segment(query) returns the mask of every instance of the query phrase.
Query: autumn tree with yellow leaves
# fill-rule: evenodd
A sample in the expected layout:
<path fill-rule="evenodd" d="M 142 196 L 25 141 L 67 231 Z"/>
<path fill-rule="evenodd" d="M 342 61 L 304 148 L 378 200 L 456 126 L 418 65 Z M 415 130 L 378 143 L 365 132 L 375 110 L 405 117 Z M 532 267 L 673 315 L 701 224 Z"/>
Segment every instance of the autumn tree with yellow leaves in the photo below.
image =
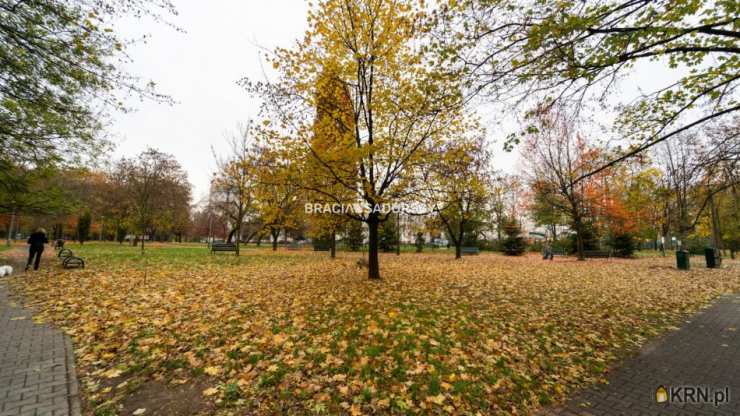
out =
<path fill-rule="evenodd" d="M 346 179 L 357 175 L 357 166 L 352 156 L 354 127 L 351 99 L 348 88 L 338 80 L 336 73 L 327 67 L 317 80 L 316 91 L 316 110 L 314 124 L 314 133 L 309 147 L 304 149 L 306 156 L 300 160 L 304 161 L 302 184 L 307 193 L 309 203 L 318 204 L 322 206 L 340 201 L 342 206 L 351 206 L 356 200 L 356 195 L 332 175 L 327 175 L 325 165 L 330 165 Z M 336 256 L 336 236 L 338 231 L 346 226 L 348 222 L 360 220 L 338 212 L 325 212 L 307 216 L 310 234 L 316 239 L 329 239 L 331 258 Z"/>
<path fill-rule="evenodd" d="M 438 65 L 435 57 L 429 50 L 430 42 L 425 24 L 427 11 L 423 2 L 411 0 L 325 0 L 312 7 L 308 16 L 309 28 L 302 40 L 290 49 L 278 48 L 267 56 L 277 75 L 276 80 L 263 82 L 243 81 L 248 91 L 262 98 L 264 123 L 259 125 L 259 134 L 270 139 L 273 146 L 292 160 L 312 159 L 311 182 L 328 183 L 333 185 L 311 190 L 340 205 L 349 199 L 362 204 L 363 210 L 345 215 L 366 222 L 369 230 L 368 274 L 370 279 L 379 279 L 378 244 L 378 225 L 389 217 L 386 207 L 405 201 L 412 193 L 415 166 L 422 163 L 423 149 L 446 137 L 454 137 L 460 126 L 462 100 L 459 75 Z M 335 84 L 338 89 L 347 91 L 348 112 L 324 99 L 318 91 Z M 333 138 L 334 143 L 325 149 L 315 137 Z"/>
<path fill-rule="evenodd" d="M 228 220 L 230 228 L 227 239 L 228 243 L 234 240 L 236 248 L 235 255 L 240 256 L 240 244 L 242 237 L 243 226 L 246 218 L 254 214 L 256 209 L 255 192 L 256 178 L 256 164 L 258 156 L 258 148 L 249 135 L 249 125 L 239 128 L 239 133 L 230 140 L 231 153 L 224 159 L 217 159 L 218 169 L 213 179 L 211 191 L 216 200 L 215 204 Z"/>
<path fill-rule="evenodd" d="M 451 140 L 438 149 L 430 149 L 428 162 L 421 167 L 421 183 L 423 187 L 421 202 L 434 214 L 454 245 L 456 259 L 461 258 L 463 243 L 468 235 L 481 225 L 486 217 L 491 193 L 492 174 L 489 155 L 485 148 L 486 143 L 482 136 Z"/>
<path fill-rule="evenodd" d="M 256 161 L 255 177 L 256 181 L 254 189 L 255 195 L 255 206 L 264 231 L 268 232 L 271 237 L 273 251 L 277 250 L 278 240 L 281 233 L 291 229 L 295 229 L 301 216 L 299 211 L 301 199 L 301 190 L 298 184 L 296 167 L 291 160 L 285 159 L 279 151 L 266 147 L 260 147 L 259 156 Z"/>

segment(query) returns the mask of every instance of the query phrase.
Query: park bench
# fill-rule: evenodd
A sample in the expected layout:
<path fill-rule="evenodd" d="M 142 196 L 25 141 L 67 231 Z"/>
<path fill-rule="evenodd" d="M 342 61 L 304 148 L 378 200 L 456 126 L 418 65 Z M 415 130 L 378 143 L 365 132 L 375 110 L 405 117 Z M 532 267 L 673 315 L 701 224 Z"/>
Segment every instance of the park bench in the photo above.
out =
<path fill-rule="evenodd" d="M 74 255 L 70 249 L 61 249 L 58 254 L 58 256 L 62 262 L 62 266 L 67 269 L 72 268 L 85 268 L 85 263 L 83 259 Z"/>
<path fill-rule="evenodd" d="M 313 242 L 312 244 L 314 252 L 315 251 L 330 251 L 331 247 L 331 244 L 327 242 Z"/>
<path fill-rule="evenodd" d="M 63 267 L 68 269 L 71 268 L 83 268 L 85 267 L 85 263 L 83 259 L 79 257 L 73 256 L 69 256 L 64 259 L 62 263 Z"/>
<path fill-rule="evenodd" d="M 464 255 L 479 255 L 480 251 L 478 247 L 461 247 L 461 254 Z"/>
<path fill-rule="evenodd" d="M 236 244 L 232 243 L 215 243 L 211 244 L 210 249 L 211 253 L 218 252 L 236 252 Z"/>
<path fill-rule="evenodd" d="M 610 258 L 612 255 L 611 251 L 601 250 L 588 250 L 584 251 L 584 257 L 587 258 Z"/>

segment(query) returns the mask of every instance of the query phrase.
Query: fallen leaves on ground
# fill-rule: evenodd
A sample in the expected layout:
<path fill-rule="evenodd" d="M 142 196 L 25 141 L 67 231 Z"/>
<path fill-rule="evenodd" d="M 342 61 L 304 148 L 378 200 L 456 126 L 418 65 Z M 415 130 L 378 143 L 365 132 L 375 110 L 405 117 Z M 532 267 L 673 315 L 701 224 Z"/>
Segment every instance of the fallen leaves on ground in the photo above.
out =
<path fill-rule="evenodd" d="M 487 253 L 457 261 L 445 256 L 426 254 L 385 255 L 381 258 L 383 281 L 370 281 L 353 265 L 359 254 L 343 253 L 334 261 L 319 253 L 291 252 L 289 261 L 269 262 L 272 252 L 251 250 L 241 265 L 156 263 L 145 272 L 121 262 L 75 271 L 50 270 L 27 279 L 15 278 L 15 287 L 35 302 L 43 317 L 61 326 L 73 336 L 78 365 L 88 397 L 93 404 L 112 399 L 117 389 L 101 389 L 106 379 L 142 375 L 182 384 L 200 376 L 214 380 L 202 395 L 222 405 L 260 414 L 376 414 L 395 413 L 458 414 L 525 413 L 561 399 L 575 387 L 602 380 L 610 364 L 720 294 L 740 290 L 740 275 L 737 262 L 722 270 L 695 269 L 688 272 L 650 268 L 657 263 L 668 265 L 668 259 L 573 261 L 544 262 L 533 256 L 513 259 Z"/>

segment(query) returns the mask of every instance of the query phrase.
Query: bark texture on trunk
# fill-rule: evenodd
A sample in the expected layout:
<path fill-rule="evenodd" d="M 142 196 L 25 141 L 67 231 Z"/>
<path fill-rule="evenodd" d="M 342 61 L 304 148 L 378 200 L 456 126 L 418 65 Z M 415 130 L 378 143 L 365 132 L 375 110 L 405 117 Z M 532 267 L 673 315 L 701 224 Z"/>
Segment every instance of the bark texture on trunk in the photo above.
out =
<path fill-rule="evenodd" d="M 583 231 L 582 221 L 581 222 L 580 218 L 575 220 L 576 236 L 576 243 L 577 257 L 580 262 L 585 260 L 584 252 Z"/>
<path fill-rule="evenodd" d="M 6 246 L 11 246 L 13 238 L 13 234 L 15 226 L 16 218 L 16 211 L 14 210 L 11 214 L 10 224 L 9 225 L 6 243 Z"/>
<path fill-rule="evenodd" d="M 714 248 L 718 250 L 724 249 L 722 240 L 720 222 L 719 214 L 719 210 L 716 203 L 715 205 L 713 195 L 709 200 L 710 208 L 712 231 L 712 237 Z"/>
<path fill-rule="evenodd" d="M 330 251 L 330 255 L 332 259 L 336 258 L 336 231 L 334 230 L 332 230 L 332 234 L 331 239 L 332 237 Z"/>
<path fill-rule="evenodd" d="M 367 220 L 369 232 L 368 263 L 368 279 L 380 279 L 379 264 L 378 246 L 379 241 L 378 237 L 379 219 L 377 213 L 371 213 Z"/>
<path fill-rule="evenodd" d="M 276 251 L 278 246 L 279 230 L 273 230 L 271 233 L 273 238 L 272 245 L 272 250 L 275 251 Z"/>
<path fill-rule="evenodd" d="M 240 256 L 240 243 L 241 237 L 240 239 L 241 234 L 241 230 L 240 227 L 237 227 L 236 233 L 235 250 L 235 256 Z"/>

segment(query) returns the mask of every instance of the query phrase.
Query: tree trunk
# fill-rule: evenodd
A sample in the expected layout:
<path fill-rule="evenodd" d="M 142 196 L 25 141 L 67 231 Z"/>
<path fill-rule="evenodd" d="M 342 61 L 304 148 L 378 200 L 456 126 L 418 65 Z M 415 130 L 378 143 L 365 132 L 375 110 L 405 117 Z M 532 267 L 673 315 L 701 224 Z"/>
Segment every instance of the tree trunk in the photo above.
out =
<path fill-rule="evenodd" d="M 241 231 L 241 227 L 239 226 L 237 226 L 236 235 L 235 256 L 238 257 L 240 256 L 240 243 L 241 237 L 240 239 Z"/>
<path fill-rule="evenodd" d="M 141 253 L 143 256 L 144 252 L 144 248 L 145 244 L 144 239 L 144 235 L 142 235 L 141 238 Z"/>
<path fill-rule="evenodd" d="M 575 219 L 576 239 L 576 243 L 577 257 L 580 262 L 585 260 L 584 252 L 583 231 L 582 222 L 580 218 Z"/>
<path fill-rule="evenodd" d="M 453 238 L 453 242 L 455 245 L 456 250 L 455 254 L 455 258 L 457 259 L 461 259 L 461 250 L 462 244 L 464 240 L 464 230 L 465 222 L 461 220 L 459 223 L 459 227 L 458 231 L 459 233 L 457 238 Z M 451 236 L 453 236 L 452 234 L 451 232 Z"/>
<path fill-rule="evenodd" d="M 6 243 L 6 246 L 11 246 L 13 238 L 13 234 L 15 226 L 16 218 L 16 210 L 13 210 L 11 214 Z"/>
<path fill-rule="evenodd" d="M 330 256 L 332 259 L 336 258 L 336 230 L 332 229 L 331 239 Z"/>
<path fill-rule="evenodd" d="M 737 187 L 734 183 L 731 188 L 733 197 L 735 224 L 740 224 L 740 192 L 738 192 Z M 733 261 L 736 257 L 737 241 L 738 236 L 736 235 L 730 249 L 730 254 Z"/>
<path fill-rule="evenodd" d="M 723 248 L 720 224 L 719 211 L 717 205 L 714 201 L 714 197 L 711 195 L 709 200 L 712 230 L 712 239 L 714 248 L 721 251 Z"/>
<path fill-rule="evenodd" d="M 397 244 L 396 248 L 396 252 L 397 256 L 400 256 L 401 252 L 401 238 L 400 217 L 400 213 L 398 213 L 397 216 L 396 223 L 397 233 L 396 237 L 397 239 L 396 244 Z"/>
<path fill-rule="evenodd" d="M 374 212 L 369 214 L 367 222 L 369 231 L 368 246 L 368 279 L 380 279 L 379 266 L 378 243 L 379 243 L 378 238 L 379 218 L 377 213 Z"/>
<path fill-rule="evenodd" d="M 279 229 L 277 230 L 272 230 L 271 233 L 273 238 L 272 245 L 272 250 L 277 252 L 279 233 Z"/>
<path fill-rule="evenodd" d="M 576 238 L 577 247 L 578 259 L 580 261 L 585 261 L 584 248 L 582 234 L 578 231 Z"/>

